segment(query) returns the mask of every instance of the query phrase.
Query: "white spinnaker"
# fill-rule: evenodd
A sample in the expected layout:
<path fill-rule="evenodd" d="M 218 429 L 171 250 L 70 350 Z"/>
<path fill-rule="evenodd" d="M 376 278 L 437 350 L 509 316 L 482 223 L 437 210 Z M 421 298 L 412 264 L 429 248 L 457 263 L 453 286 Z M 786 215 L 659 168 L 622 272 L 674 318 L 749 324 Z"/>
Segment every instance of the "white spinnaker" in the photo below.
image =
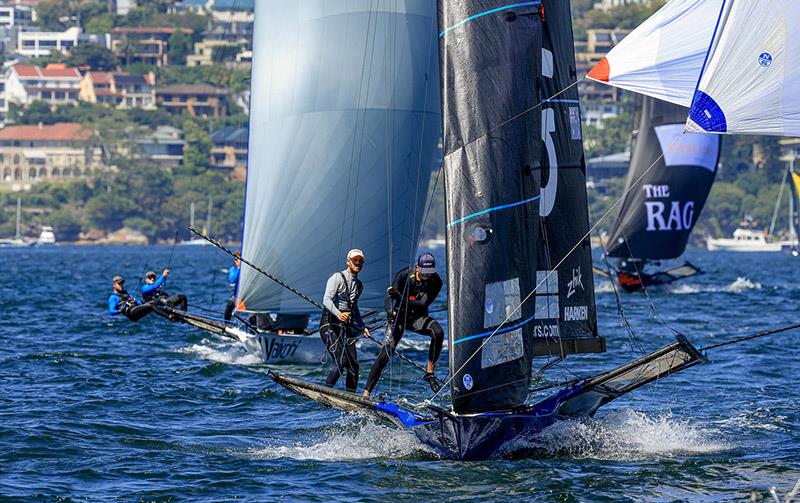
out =
<path fill-rule="evenodd" d="M 345 255 L 350 247 L 364 250 L 366 263 L 359 277 L 365 286 L 360 303 L 362 311 L 380 308 L 393 273 L 408 264 L 417 245 L 429 179 L 441 130 L 436 31 L 436 5 L 430 0 L 260 0 L 256 2 L 248 163 L 242 257 L 321 303 L 327 277 L 345 267 Z M 245 265 L 241 274 L 238 296 L 247 311 L 302 313 L 316 311 L 312 305 Z"/>
<path fill-rule="evenodd" d="M 690 106 L 721 10 L 723 0 L 671 0 L 632 32 L 610 51 L 603 60 L 588 73 L 588 78 L 686 107 Z"/>
<path fill-rule="evenodd" d="M 698 90 L 697 96 L 693 103 L 687 127 L 687 131 L 790 136 L 800 136 L 800 0 L 727 0 Z"/>

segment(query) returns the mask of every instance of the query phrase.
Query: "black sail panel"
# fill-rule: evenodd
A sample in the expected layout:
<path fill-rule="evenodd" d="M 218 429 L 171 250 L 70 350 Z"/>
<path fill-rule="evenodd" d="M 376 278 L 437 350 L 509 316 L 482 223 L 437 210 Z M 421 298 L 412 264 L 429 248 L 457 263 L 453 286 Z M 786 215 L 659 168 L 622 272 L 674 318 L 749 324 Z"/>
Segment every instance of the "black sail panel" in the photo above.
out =
<path fill-rule="evenodd" d="M 637 126 L 632 137 L 630 166 L 626 184 L 626 191 L 635 184 L 625 197 L 609 239 L 608 256 L 619 258 L 658 259 L 670 259 L 678 257 L 684 252 L 691 232 L 700 215 L 713 183 L 720 153 L 721 137 L 717 135 L 682 133 L 688 112 L 686 108 L 649 97 L 642 97 L 637 100 Z"/>
<path fill-rule="evenodd" d="M 534 354 L 558 355 L 604 351 L 604 343 L 597 333 L 590 240 L 587 235 L 589 230 L 586 185 L 586 176 L 576 76 L 570 7 L 569 3 L 562 0 L 546 0 L 542 2 L 544 9 L 543 38 L 541 73 L 538 77 L 541 108 L 536 111 L 541 120 L 540 139 L 541 149 L 536 168 L 541 181 L 540 232 L 537 242 L 537 289 L 535 293 Z"/>
<path fill-rule="evenodd" d="M 538 227 L 539 181 L 534 168 L 540 157 L 540 133 L 539 114 L 526 112 L 539 103 L 538 80 L 541 64 L 541 40 L 542 24 L 540 2 L 520 2 L 512 5 L 498 0 L 439 0 L 440 46 L 445 158 L 444 163 L 447 221 L 448 294 L 451 385 L 454 411 L 461 413 L 508 409 L 525 402 L 531 372 L 535 303 L 520 301 L 535 288 Z"/>

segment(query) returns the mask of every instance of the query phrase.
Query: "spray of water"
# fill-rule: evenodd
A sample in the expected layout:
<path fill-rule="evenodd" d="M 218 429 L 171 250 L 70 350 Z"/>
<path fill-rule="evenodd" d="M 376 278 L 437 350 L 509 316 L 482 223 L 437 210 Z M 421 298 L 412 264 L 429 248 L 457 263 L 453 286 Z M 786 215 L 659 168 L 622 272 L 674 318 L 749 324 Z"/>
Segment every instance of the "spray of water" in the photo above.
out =
<path fill-rule="evenodd" d="M 342 461 L 377 459 L 400 459 L 423 456 L 433 456 L 433 451 L 418 440 L 413 432 L 382 425 L 366 419 L 350 416 L 328 429 L 320 436 L 290 445 L 273 444 L 273 443 L 251 448 L 241 454 L 252 459 L 267 459 L 286 458 L 299 460 Z"/>
<path fill-rule="evenodd" d="M 627 461 L 677 455 L 709 453 L 729 449 L 729 445 L 718 439 L 719 433 L 693 425 L 686 421 L 674 419 L 670 413 L 653 416 L 628 409 L 607 414 L 604 418 L 560 422 L 545 430 L 532 441 L 530 447 L 537 448 L 551 455 L 563 455 L 571 457 Z"/>
<path fill-rule="evenodd" d="M 176 350 L 181 353 L 191 354 L 205 360 L 227 364 L 248 366 L 262 363 L 258 355 L 248 352 L 239 344 L 216 343 L 208 339 L 203 339 L 200 343 Z"/>

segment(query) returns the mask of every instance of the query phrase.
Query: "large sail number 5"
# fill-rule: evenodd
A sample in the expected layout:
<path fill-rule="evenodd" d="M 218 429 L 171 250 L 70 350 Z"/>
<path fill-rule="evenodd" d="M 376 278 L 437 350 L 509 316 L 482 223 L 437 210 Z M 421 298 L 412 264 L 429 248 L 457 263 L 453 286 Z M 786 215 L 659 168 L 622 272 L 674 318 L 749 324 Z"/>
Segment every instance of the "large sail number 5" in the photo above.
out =
<path fill-rule="evenodd" d="M 545 217 L 549 215 L 553 209 L 556 201 L 557 185 L 558 180 L 557 173 L 558 163 L 554 139 L 556 131 L 555 110 L 551 108 L 542 108 L 541 117 L 541 139 L 545 144 L 549 167 L 549 173 L 547 185 L 542 187 L 540 191 L 540 206 L 539 213 L 541 217 Z M 548 78 L 553 78 L 554 72 L 554 60 L 552 51 L 542 48 L 542 76 Z"/>

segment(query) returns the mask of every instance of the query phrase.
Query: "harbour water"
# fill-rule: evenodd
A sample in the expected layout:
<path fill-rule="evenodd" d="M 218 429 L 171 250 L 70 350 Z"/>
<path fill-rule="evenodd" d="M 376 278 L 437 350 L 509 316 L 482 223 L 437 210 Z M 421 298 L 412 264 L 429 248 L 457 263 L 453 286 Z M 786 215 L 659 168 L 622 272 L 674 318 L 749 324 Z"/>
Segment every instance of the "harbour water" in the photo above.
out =
<path fill-rule="evenodd" d="M 219 501 L 236 499 L 268 501 L 394 500 L 527 501 L 744 501 L 754 489 L 762 497 L 772 485 L 785 495 L 800 477 L 800 393 L 798 387 L 800 332 L 789 332 L 710 352 L 710 363 L 650 385 L 603 408 L 595 419 L 558 425 L 537 440 L 543 454 L 535 459 L 470 462 L 443 460 L 407 433 L 359 417 L 347 416 L 289 394 L 266 379 L 267 368 L 235 344 L 153 316 L 136 324 L 104 314 L 112 274 L 125 274 L 131 291 L 146 268 L 160 270 L 169 260 L 171 247 L 62 247 L 0 250 L 0 447 L 0 496 L 10 499 L 73 500 Z M 619 364 L 671 341 L 671 332 L 659 318 L 700 346 L 798 321 L 800 294 L 800 259 L 780 254 L 731 254 L 689 250 L 687 257 L 708 273 L 678 286 L 641 295 L 621 294 L 625 315 L 633 327 L 633 336 L 621 325 L 611 284 L 596 278 L 599 326 L 608 343 L 608 353 L 568 359 L 568 370 L 583 375 Z M 188 293 L 191 305 L 220 309 L 229 295 L 223 270 L 230 265 L 227 256 L 209 247 L 177 247 L 167 291 Z M 378 391 L 413 402 L 431 396 L 419 374 L 394 363 Z M 410 334 L 404 354 L 422 363 L 427 357 L 427 339 Z M 325 372 L 321 366 L 283 370 L 321 381 Z M 557 367 L 548 378 L 556 381 L 573 375 Z M 369 368 L 363 363 L 361 385 Z"/>

